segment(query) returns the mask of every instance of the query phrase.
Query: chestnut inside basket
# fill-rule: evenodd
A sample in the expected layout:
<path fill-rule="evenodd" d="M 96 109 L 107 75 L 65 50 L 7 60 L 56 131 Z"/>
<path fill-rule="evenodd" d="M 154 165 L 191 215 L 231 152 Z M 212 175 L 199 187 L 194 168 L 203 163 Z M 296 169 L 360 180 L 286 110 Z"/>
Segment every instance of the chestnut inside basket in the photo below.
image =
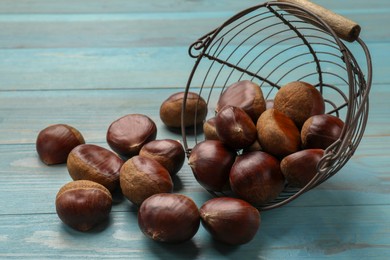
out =
<path fill-rule="evenodd" d="M 313 85 L 321 92 L 326 104 L 326 113 L 335 115 L 345 122 L 340 138 L 327 149 L 317 166 L 318 172 L 311 182 L 301 189 L 286 186 L 277 199 L 257 208 L 264 210 L 275 208 L 287 203 L 320 184 L 335 174 L 344 166 L 354 153 L 360 142 L 366 126 L 369 107 L 368 95 L 371 86 L 372 72 L 371 60 L 368 48 L 358 36 L 347 42 L 342 40 L 326 20 L 301 5 L 279 1 L 281 2 L 267 2 L 247 9 L 235 15 L 214 30 L 200 38 L 189 47 L 189 55 L 196 60 L 185 90 L 182 117 L 185 113 L 187 92 L 196 92 L 208 103 L 208 118 L 214 116 L 217 101 L 224 89 L 237 81 L 250 80 L 260 85 L 265 99 L 272 99 L 280 87 L 292 81 L 305 81 Z M 189 157 L 192 147 L 204 139 L 202 131 L 197 127 L 189 129 L 182 125 L 183 144 Z M 362 68 L 352 52 L 362 52 Z M 229 196 L 229 194 L 208 191 L 216 196 Z"/>

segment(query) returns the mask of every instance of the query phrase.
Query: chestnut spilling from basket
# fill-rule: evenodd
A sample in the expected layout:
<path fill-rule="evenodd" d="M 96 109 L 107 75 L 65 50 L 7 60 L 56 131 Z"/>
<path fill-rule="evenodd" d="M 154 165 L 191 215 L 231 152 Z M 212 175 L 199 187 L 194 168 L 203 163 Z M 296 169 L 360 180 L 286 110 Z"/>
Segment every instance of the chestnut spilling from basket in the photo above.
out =
<path fill-rule="evenodd" d="M 368 97 L 371 84 L 372 70 L 370 54 L 364 42 L 359 38 L 360 28 L 356 23 L 305 0 L 281 0 L 257 5 L 237 14 L 209 33 L 203 36 L 190 47 L 189 54 L 196 59 L 184 93 L 181 124 L 183 141 L 191 168 L 197 181 L 208 191 L 216 196 L 228 196 L 241 198 L 262 210 L 278 207 L 291 201 L 303 193 L 315 187 L 337 173 L 347 162 L 357 148 L 365 130 L 368 114 Z M 360 63 L 353 53 L 358 51 L 362 53 Z"/>

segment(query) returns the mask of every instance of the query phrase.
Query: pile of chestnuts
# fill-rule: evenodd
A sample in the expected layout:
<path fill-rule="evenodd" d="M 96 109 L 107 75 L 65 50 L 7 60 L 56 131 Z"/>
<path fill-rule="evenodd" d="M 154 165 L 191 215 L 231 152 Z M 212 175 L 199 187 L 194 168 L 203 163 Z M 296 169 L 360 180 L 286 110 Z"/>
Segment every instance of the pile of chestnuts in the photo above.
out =
<path fill-rule="evenodd" d="M 113 195 L 118 192 L 138 208 L 138 224 L 141 231 L 148 237 L 156 241 L 171 243 L 180 243 L 191 239 L 197 232 L 201 223 L 207 232 L 216 240 L 231 245 L 238 245 L 250 242 L 258 231 L 261 220 L 257 207 L 276 199 L 286 185 L 302 188 L 315 176 L 317 163 L 322 157 L 325 149 L 338 139 L 343 128 L 343 123 L 339 118 L 325 113 L 325 104 L 321 94 L 316 88 L 305 82 L 292 82 L 282 87 L 276 94 L 274 100 L 265 100 L 260 86 L 253 82 L 246 80 L 233 83 L 221 94 L 216 107 L 215 115 L 207 120 L 207 103 L 200 95 L 190 92 L 178 92 L 167 98 L 160 107 L 160 119 L 169 128 L 176 128 L 203 125 L 205 140 L 196 144 L 189 155 L 188 162 L 196 179 L 205 189 L 216 192 L 232 191 L 237 196 L 213 198 L 207 201 L 199 208 L 192 199 L 184 195 L 173 192 L 174 184 L 173 179 L 183 166 L 185 159 L 185 150 L 179 141 L 168 139 L 157 139 L 157 126 L 150 117 L 140 114 L 128 114 L 112 122 L 107 130 L 106 141 L 111 150 L 94 144 L 87 144 L 82 134 L 74 127 L 64 124 L 51 125 L 39 132 L 36 142 L 36 149 L 41 161 L 48 165 L 65 163 L 72 181 L 66 184 L 58 191 L 55 202 L 56 212 L 63 223 L 78 231 L 87 231 L 103 223 L 108 219 L 113 203 Z M 186 100 L 186 114 L 181 117 L 183 101 Z"/>
<path fill-rule="evenodd" d="M 203 125 L 205 140 L 197 143 L 193 148 L 189 157 L 189 164 L 197 181 L 206 189 L 213 192 L 225 192 L 248 202 L 257 207 L 263 206 L 277 198 L 286 186 L 301 188 L 305 187 L 317 173 L 317 165 L 324 154 L 324 150 L 339 139 L 344 126 L 343 121 L 337 117 L 329 114 L 325 114 L 325 103 L 321 94 L 313 85 L 301 81 L 291 82 L 281 87 L 277 92 L 273 100 L 265 100 L 260 86 L 251 81 L 243 80 L 228 86 L 220 96 L 216 108 L 215 115 L 205 121 Z"/>
<path fill-rule="evenodd" d="M 82 134 L 74 127 L 64 124 L 51 125 L 39 132 L 36 143 L 36 150 L 43 163 L 50 165 L 66 163 L 67 169 L 72 180 L 59 189 L 55 200 L 56 212 L 62 222 L 73 229 L 84 232 L 106 223 L 112 208 L 114 195 L 119 192 L 138 208 L 138 224 L 141 231 L 153 240 L 170 243 L 179 243 L 191 239 L 197 232 L 201 222 L 216 240 L 229 244 L 236 245 L 249 242 L 255 236 L 260 224 L 260 212 L 247 202 L 237 199 L 209 200 L 199 209 L 192 199 L 184 195 L 173 192 L 173 179 L 183 166 L 185 159 L 185 152 L 181 142 L 169 139 L 157 139 L 157 126 L 148 116 L 140 114 L 128 114 L 114 121 L 107 130 L 106 139 L 109 149 L 93 144 L 87 144 Z M 177 127 L 181 125 L 178 115 L 185 92 L 181 92 L 173 95 L 161 105 L 160 114 L 162 121 L 169 127 Z M 208 110 L 205 101 L 200 107 L 188 101 L 189 113 L 197 113 L 205 118 Z M 188 125 L 198 124 L 204 121 L 194 122 L 188 114 Z M 189 97 L 198 102 L 199 95 L 192 93 Z M 243 229 L 242 218 L 246 221 Z"/>

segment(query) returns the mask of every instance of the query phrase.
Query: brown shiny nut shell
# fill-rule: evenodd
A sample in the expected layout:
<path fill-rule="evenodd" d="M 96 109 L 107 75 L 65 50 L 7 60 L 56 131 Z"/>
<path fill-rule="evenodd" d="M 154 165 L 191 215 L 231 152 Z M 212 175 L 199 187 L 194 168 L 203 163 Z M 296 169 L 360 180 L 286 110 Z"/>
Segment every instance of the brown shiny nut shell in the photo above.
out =
<path fill-rule="evenodd" d="M 110 192 L 103 186 L 94 182 L 86 180 L 81 180 L 77 181 L 73 181 L 66 184 L 61 188 L 57 194 L 55 202 L 56 206 L 56 211 L 60 219 L 67 225 L 79 231 L 87 231 L 107 220 L 111 211 L 112 203 L 112 197 Z"/>
<path fill-rule="evenodd" d="M 216 131 L 216 127 L 215 125 L 216 121 L 216 117 L 212 117 L 205 121 L 203 125 L 203 132 L 206 140 L 219 140 L 219 138 Z"/>
<path fill-rule="evenodd" d="M 242 109 L 238 107 L 230 106 L 226 106 L 218 112 L 216 116 L 216 128 L 217 134 L 220 140 L 227 145 L 235 149 L 241 149 L 249 146 L 255 142 L 257 138 L 257 133 L 256 126 L 248 114 Z"/>
<path fill-rule="evenodd" d="M 197 143 L 192 150 L 188 160 L 188 162 L 196 179 L 206 190 L 219 191 L 229 190 L 229 175 L 230 169 L 234 162 L 236 155 L 235 151 L 225 145 L 221 141 L 215 140 L 207 140 Z"/>
<path fill-rule="evenodd" d="M 235 83 L 231 85 L 223 92 L 218 101 L 216 109 L 216 112 L 218 112 L 224 107 L 228 105 L 238 107 L 242 109 L 252 118 L 253 122 L 256 122 L 258 118 L 266 109 L 266 105 L 264 97 L 260 86 L 253 82 L 248 80 L 244 80 Z"/>
<path fill-rule="evenodd" d="M 267 152 L 279 158 L 281 158 L 287 155 L 295 152 L 299 150 L 301 145 L 301 139 L 299 130 L 291 119 L 282 113 L 274 109 L 268 109 L 261 115 L 256 125 L 258 134 L 258 140 L 263 151 Z"/>
<path fill-rule="evenodd" d="M 130 201 L 136 205 L 141 205 L 143 201 L 154 194 L 163 193 L 169 193 L 173 191 L 173 183 L 169 173 L 164 167 L 155 160 L 150 158 L 138 155 L 131 158 L 124 163 L 120 171 L 120 185 L 123 195 Z"/>
<path fill-rule="evenodd" d="M 277 198 L 284 188 L 285 179 L 280 169 L 280 162 L 274 157 L 262 151 L 256 151 L 238 156 L 230 172 L 230 185 L 234 193 L 238 195 L 238 197 L 250 203 L 255 206 L 261 206 Z"/>
<path fill-rule="evenodd" d="M 322 114 L 325 112 L 325 104 L 323 98 L 321 94 L 315 87 L 308 83 L 300 81 L 294 81 L 296 82 L 291 82 L 282 87 L 276 94 L 274 100 L 274 108 L 279 111 L 283 113 L 292 119 L 298 128 L 300 129 L 306 120 L 313 115 Z"/>
<path fill-rule="evenodd" d="M 305 149 L 307 150 L 302 150 L 287 156 L 281 161 L 281 170 L 287 181 L 288 185 L 295 187 L 302 188 L 308 184 L 314 177 L 317 173 L 317 165 L 319 161 L 323 156 L 325 150 L 319 149 Z"/>
<path fill-rule="evenodd" d="M 139 154 L 139 152 L 143 145 L 151 141 L 156 139 L 157 133 L 157 129 L 156 125 L 152 119 L 145 115 L 141 114 L 128 114 L 118 119 L 111 124 L 107 132 L 106 138 L 107 142 L 113 151 L 117 153 L 121 156 L 127 159 Z"/>
<path fill-rule="evenodd" d="M 202 224 L 215 240 L 231 245 L 238 245 L 247 243 L 253 239 L 259 229 L 261 220 L 260 214 L 258 210 L 246 201 L 240 199 L 228 197 L 222 197 L 218 198 L 214 198 L 205 202 L 200 209 L 201 222 Z"/>
<path fill-rule="evenodd" d="M 316 115 L 309 118 L 304 124 L 301 130 L 301 135 L 302 145 L 305 149 L 312 148 L 316 148 L 325 149 L 329 147 L 333 143 L 338 140 L 341 134 L 344 124 L 342 120 L 335 116 L 327 114 L 323 114 L 321 115 Z"/>
<path fill-rule="evenodd" d="M 36 149 L 38 154 L 40 158 L 44 163 L 48 165 L 66 163 L 68 155 L 72 149 L 78 145 L 86 143 L 82 135 L 78 130 L 71 126 L 64 124 L 56 124 L 47 127 L 39 132 L 36 142 Z"/>
<path fill-rule="evenodd" d="M 156 194 L 150 197 L 143 202 L 138 212 L 138 224 L 142 232 L 148 237 L 156 241 L 168 243 L 180 243 L 190 240 L 198 231 L 200 224 L 200 218 L 199 211 L 196 204 L 189 197 L 179 194 L 160 193 L 162 194 Z"/>
<path fill-rule="evenodd" d="M 119 187 L 119 175 L 120 169 L 124 162 L 116 154 L 109 150 L 99 146 L 91 144 L 83 144 L 74 148 L 70 153 L 67 160 L 67 165 L 68 171 L 73 180 L 88 180 L 96 182 L 103 185 L 112 192 Z"/>
<path fill-rule="evenodd" d="M 181 127 L 182 110 L 185 94 L 185 92 L 179 92 L 172 95 L 165 100 L 160 107 L 160 117 L 163 123 L 168 127 L 177 128 Z M 200 124 L 204 121 L 207 115 L 207 103 L 202 97 L 197 94 L 192 92 L 188 92 L 186 99 L 186 108 L 184 118 L 184 126 L 188 127 Z"/>
<path fill-rule="evenodd" d="M 185 159 L 185 152 L 182 144 L 178 141 L 170 139 L 163 139 L 161 140 L 155 140 L 148 143 L 143 146 L 140 151 L 140 155 L 146 157 L 152 158 L 158 162 L 167 169 L 171 176 L 176 175 L 182 167 L 184 163 Z"/>

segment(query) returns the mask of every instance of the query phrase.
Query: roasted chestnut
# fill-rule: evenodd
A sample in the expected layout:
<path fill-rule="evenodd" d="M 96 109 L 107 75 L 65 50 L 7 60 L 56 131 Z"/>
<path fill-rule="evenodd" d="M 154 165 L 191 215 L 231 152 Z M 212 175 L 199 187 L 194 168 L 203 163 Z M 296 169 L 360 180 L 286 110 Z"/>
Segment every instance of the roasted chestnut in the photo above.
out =
<path fill-rule="evenodd" d="M 183 106 L 184 98 L 186 102 L 186 106 L 183 125 L 186 127 L 197 125 L 203 123 L 207 115 L 207 103 L 202 97 L 197 94 L 192 92 L 188 92 L 187 95 L 183 92 L 179 92 L 172 95 L 165 100 L 162 104 L 160 108 L 160 117 L 163 123 L 168 127 L 177 128 L 181 127 L 181 123 Z"/>
<path fill-rule="evenodd" d="M 288 184 L 293 187 L 303 188 L 305 186 L 314 178 L 317 173 L 317 165 L 320 160 L 323 156 L 325 150 L 319 149 L 305 149 L 307 150 L 302 150 L 287 156 L 281 161 L 281 170 L 286 179 Z"/>
<path fill-rule="evenodd" d="M 71 126 L 64 124 L 56 124 L 47 127 L 39 132 L 36 142 L 36 149 L 41 161 L 48 165 L 66 163 L 68 155 L 73 148 L 81 144 L 86 143 L 81 133 L 75 128 Z"/>
<path fill-rule="evenodd" d="M 148 143 L 143 146 L 140 151 L 140 156 L 148 157 L 154 159 L 167 169 L 171 176 L 176 175 L 178 171 L 182 168 L 185 158 L 185 152 L 181 142 L 170 139 L 164 139 L 162 140 L 155 140 Z"/>
<path fill-rule="evenodd" d="M 306 120 L 313 115 L 322 114 L 325 112 L 325 104 L 322 96 L 320 92 L 312 85 L 306 82 L 300 81 L 295 81 L 287 84 L 280 88 L 280 89 L 276 94 L 274 100 L 274 108 L 279 111 L 283 113 L 292 119 L 298 128 L 300 129 Z"/>
<path fill-rule="evenodd" d="M 156 139 L 157 132 L 157 128 L 153 120 L 147 116 L 142 114 L 128 114 L 118 119 L 112 123 L 108 129 L 106 137 L 107 142 L 113 151 L 114 151 L 124 158 L 127 159 L 139 154 L 139 152 L 143 145 L 151 141 Z"/>
<path fill-rule="evenodd" d="M 144 201 L 138 211 L 138 225 L 142 232 L 148 237 L 156 241 L 170 243 L 180 243 L 190 240 L 198 231 L 200 224 L 200 218 L 199 211 L 196 204 L 189 197 L 179 194 L 159 193 L 161 194 L 155 194 Z"/>
<path fill-rule="evenodd" d="M 87 231 L 107 220 L 111 211 L 112 203 L 112 197 L 110 191 L 100 184 L 86 180 L 79 180 L 77 181 L 73 181 L 66 184 L 61 188 L 57 194 L 55 202 L 57 214 L 63 223 L 79 231 Z"/>
<path fill-rule="evenodd" d="M 242 109 L 238 107 L 230 106 L 226 106 L 217 113 L 216 118 L 216 129 L 217 135 L 222 142 L 231 147 L 238 150 L 249 146 L 255 142 L 257 138 L 257 133 L 256 126 L 252 120 L 246 112 Z"/>
<path fill-rule="evenodd" d="M 258 210 L 246 201 L 240 199 L 227 197 L 221 197 L 219 198 L 214 198 L 205 202 L 201 207 L 200 210 L 201 223 L 214 239 L 221 242 L 232 245 L 238 245 L 247 243 L 253 239 L 259 228 L 261 220 L 260 214 Z"/>
<path fill-rule="evenodd" d="M 326 149 L 340 137 L 344 124 L 342 120 L 335 116 L 327 114 L 322 114 L 313 116 L 306 120 L 302 128 L 301 133 L 302 146 L 307 149 L 310 148 L 315 148 Z"/>
<path fill-rule="evenodd" d="M 136 205 L 141 205 L 143 201 L 154 194 L 163 193 L 169 193 L 173 191 L 173 183 L 169 172 L 159 163 L 154 159 L 138 155 L 133 157 L 125 162 L 121 168 L 120 173 L 120 185 L 123 195 L 130 201 Z"/>
<path fill-rule="evenodd" d="M 227 88 L 221 95 L 217 103 L 216 112 L 218 112 L 224 107 L 228 105 L 238 107 L 244 110 L 251 118 L 255 123 L 261 114 L 264 110 L 265 112 L 266 106 L 262 91 L 259 85 L 251 81 L 247 80 L 243 80 L 235 83 L 227 87 Z"/>
<path fill-rule="evenodd" d="M 233 192 L 238 195 L 238 197 L 250 203 L 255 206 L 261 206 L 277 198 L 284 188 L 285 179 L 280 169 L 280 163 L 276 158 L 267 153 L 260 151 L 255 151 L 238 156 L 231 169 L 230 174 L 230 185 Z"/>
<path fill-rule="evenodd" d="M 99 146 L 91 144 L 83 144 L 74 148 L 69 154 L 67 161 L 67 168 L 69 173 L 73 180 L 90 180 L 101 184 L 112 192 L 118 188 L 119 188 L 119 175 L 120 169 L 124 162 L 116 154 L 109 150 Z"/>
<path fill-rule="evenodd" d="M 229 190 L 229 173 L 236 157 L 236 153 L 221 142 L 217 140 L 204 140 L 206 141 L 199 142 L 192 150 L 188 160 L 190 166 L 196 179 L 205 189 L 215 191 Z"/>

